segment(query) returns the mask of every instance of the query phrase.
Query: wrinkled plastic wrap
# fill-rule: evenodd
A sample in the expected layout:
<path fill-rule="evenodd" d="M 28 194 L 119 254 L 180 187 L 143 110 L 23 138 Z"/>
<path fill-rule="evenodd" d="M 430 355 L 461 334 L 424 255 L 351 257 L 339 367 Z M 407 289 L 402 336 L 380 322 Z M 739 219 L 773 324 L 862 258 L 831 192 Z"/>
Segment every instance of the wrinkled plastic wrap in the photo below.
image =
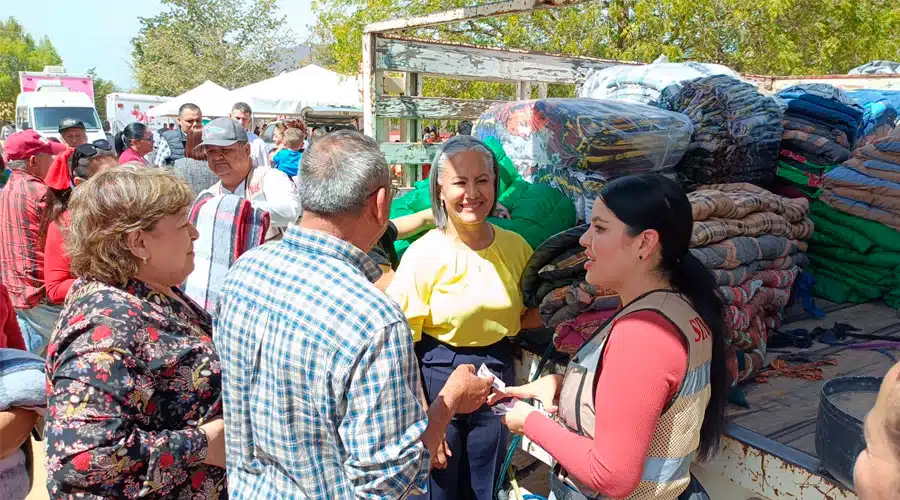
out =
<path fill-rule="evenodd" d="M 670 94 L 679 92 L 682 82 L 713 75 L 727 75 L 739 79 L 738 73 L 723 65 L 693 62 L 679 63 L 670 63 L 661 58 L 659 62 L 643 65 L 619 65 L 599 70 L 590 74 L 583 85 L 578 89 L 577 96 L 601 99 L 628 100 L 656 106 L 662 91 L 667 90 Z"/>
<path fill-rule="evenodd" d="M 727 183 L 736 182 L 768 183 L 775 178 L 776 161 L 783 134 L 783 104 L 774 98 L 761 94 L 755 86 L 729 76 L 717 75 L 684 82 L 677 92 L 662 91 L 659 104 L 666 109 L 687 114 L 694 123 L 694 131 L 690 146 L 679 167 L 679 172 L 686 184 Z"/>
<path fill-rule="evenodd" d="M 476 123 L 473 135 L 481 139 L 493 137 L 499 141 L 518 170 L 527 181 L 551 185 L 565 193 L 576 205 L 580 219 L 585 219 L 600 188 L 611 179 L 637 173 L 654 172 L 673 175 L 675 168 L 688 146 L 693 128 L 690 119 L 685 115 L 631 102 L 588 99 L 546 99 L 515 102 L 494 106 L 487 110 Z"/>
<path fill-rule="evenodd" d="M 885 75 L 900 74 L 900 62 L 881 60 L 876 60 L 857 67 L 849 71 L 848 75 Z"/>

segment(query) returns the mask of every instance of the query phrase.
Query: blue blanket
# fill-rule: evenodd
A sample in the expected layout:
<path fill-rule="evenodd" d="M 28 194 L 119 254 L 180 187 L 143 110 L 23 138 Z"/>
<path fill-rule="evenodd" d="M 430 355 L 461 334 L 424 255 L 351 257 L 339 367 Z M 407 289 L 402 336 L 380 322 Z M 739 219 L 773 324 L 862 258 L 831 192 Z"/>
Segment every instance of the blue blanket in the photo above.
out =
<path fill-rule="evenodd" d="M 7 348 L 0 348 L 0 411 L 5 411 L 11 408 L 25 408 L 43 412 L 46 408 L 47 397 L 46 393 L 45 362 L 43 358 L 22 350 Z"/>

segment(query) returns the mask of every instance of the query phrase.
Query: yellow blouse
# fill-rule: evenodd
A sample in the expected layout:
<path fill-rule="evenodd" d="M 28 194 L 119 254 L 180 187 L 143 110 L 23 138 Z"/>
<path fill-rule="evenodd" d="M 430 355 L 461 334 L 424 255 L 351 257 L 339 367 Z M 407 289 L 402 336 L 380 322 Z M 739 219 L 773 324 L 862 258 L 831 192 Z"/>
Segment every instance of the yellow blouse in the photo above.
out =
<path fill-rule="evenodd" d="M 525 310 L 520 284 L 520 277 L 532 253 L 532 249 L 521 236 L 513 232 L 494 226 L 495 236 L 493 243 L 485 250 L 473 251 L 460 242 L 455 242 L 438 229 L 432 230 L 411 245 L 405 253 L 387 293 L 402 306 L 417 342 L 424 333 L 444 343 L 459 347 L 487 346 L 519 333 L 521 316 Z"/>

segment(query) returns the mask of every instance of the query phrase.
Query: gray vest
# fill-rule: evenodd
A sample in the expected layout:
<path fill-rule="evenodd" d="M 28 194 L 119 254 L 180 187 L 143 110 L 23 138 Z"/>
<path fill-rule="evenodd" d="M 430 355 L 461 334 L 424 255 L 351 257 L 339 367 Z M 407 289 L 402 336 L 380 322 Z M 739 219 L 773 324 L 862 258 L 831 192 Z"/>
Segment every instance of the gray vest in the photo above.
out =
<path fill-rule="evenodd" d="M 170 130 L 162 133 L 161 136 L 169 145 L 171 152 L 170 157 L 165 160 L 166 165 L 172 165 L 177 160 L 185 157 L 186 141 L 186 136 L 180 127 L 174 130 Z"/>

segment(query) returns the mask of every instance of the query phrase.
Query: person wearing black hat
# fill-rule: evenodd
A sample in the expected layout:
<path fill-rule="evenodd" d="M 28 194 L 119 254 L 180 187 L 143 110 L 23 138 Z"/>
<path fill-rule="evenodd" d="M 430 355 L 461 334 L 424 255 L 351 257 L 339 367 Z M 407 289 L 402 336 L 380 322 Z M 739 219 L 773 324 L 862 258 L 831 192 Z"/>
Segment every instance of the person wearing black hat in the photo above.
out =
<path fill-rule="evenodd" d="M 60 122 L 58 130 L 64 142 L 71 148 L 75 148 L 88 142 L 86 128 L 83 122 L 75 118 L 67 117 Z"/>

